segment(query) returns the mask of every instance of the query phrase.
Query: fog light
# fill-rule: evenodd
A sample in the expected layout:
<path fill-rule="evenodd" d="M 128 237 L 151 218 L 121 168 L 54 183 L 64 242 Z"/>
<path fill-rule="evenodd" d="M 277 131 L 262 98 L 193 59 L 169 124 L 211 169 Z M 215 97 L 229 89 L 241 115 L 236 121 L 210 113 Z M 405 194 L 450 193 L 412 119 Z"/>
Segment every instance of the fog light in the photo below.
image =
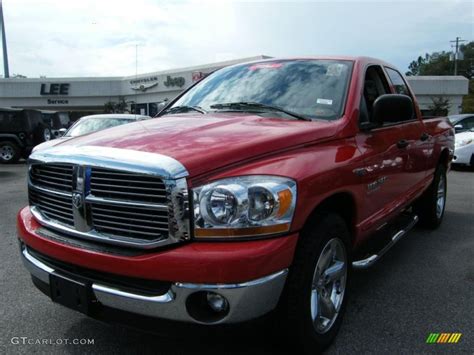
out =
<path fill-rule="evenodd" d="M 221 312 L 226 311 L 228 307 L 228 303 L 225 297 L 213 292 L 207 292 L 206 297 L 209 307 L 215 312 Z"/>

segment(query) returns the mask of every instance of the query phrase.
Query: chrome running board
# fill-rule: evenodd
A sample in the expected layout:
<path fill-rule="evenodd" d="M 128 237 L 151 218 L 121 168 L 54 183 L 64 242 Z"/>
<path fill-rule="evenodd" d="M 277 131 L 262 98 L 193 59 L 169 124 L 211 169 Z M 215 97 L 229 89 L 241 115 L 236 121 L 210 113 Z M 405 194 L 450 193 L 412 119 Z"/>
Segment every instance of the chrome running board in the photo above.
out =
<path fill-rule="evenodd" d="M 359 260 L 352 262 L 352 267 L 355 269 L 366 269 L 370 267 L 374 264 L 390 249 L 403 237 L 415 226 L 419 219 L 417 215 L 413 215 L 413 216 L 409 223 L 405 227 L 394 234 L 391 239 L 389 243 L 384 246 L 380 251 L 364 259 Z"/>

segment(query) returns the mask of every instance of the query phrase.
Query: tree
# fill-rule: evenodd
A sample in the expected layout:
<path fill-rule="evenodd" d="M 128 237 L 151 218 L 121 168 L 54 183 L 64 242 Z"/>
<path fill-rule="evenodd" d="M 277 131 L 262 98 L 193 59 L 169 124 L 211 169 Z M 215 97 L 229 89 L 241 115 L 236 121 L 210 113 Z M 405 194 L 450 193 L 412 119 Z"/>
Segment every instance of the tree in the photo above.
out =
<path fill-rule="evenodd" d="M 463 97 L 462 108 L 462 113 L 473 113 L 474 111 L 474 79 L 469 80 L 469 93 L 468 95 Z"/>
<path fill-rule="evenodd" d="M 406 73 L 407 76 L 427 75 L 454 75 L 454 62 L 450 60 L 452 54 L 448 52 L 443 51 L 441 52 L 434 52 L 430 54 L 426 53 L 424 57 L 420 56 L 409 64 L 409 69 Z M 460 45 L 460 50 L 463 54 L 463 59 L 458 61 L 458 75 L 462 75 L 469 79 L 469 94 L 463 98 L 462 111 L 464 113 L 469 113 L 474 112 L 474 42 L 472 41 L 468 43 Z M 439 106 L 438 103 L 432 103 L 436 109 Z"/>
<path fill-rule="evenodd" d="M 430 54 L 426 53 L 424 57 L 420 56 L 415 60 L 410 63 L 408 67 L 410 69 L 406 73 L 407 76 L 425 75 L 453 75 L 454 71 L 454 61 L 450 60 L 451 56 L 451 52 L 440 51 L 442 52 L 434 52 Z M 464 55 L 463 60 L 458 60 L 458 75 L 462 75 L 469 79 L 473 78 L 474 72 L 474 42 L 470 42 L 460 46 L 460 50 Z"/>
<path fill-rule="evenodd" d="M 428 108 L 433 116 L 445 116 L 447 115 L 449 111 L 450 105 L 449 99 L 443 97 L 439 97 L 437 98 L 432 98 L 432 103 Z"/>
<path fill-rule="evenodd" d="M 124 97 L 120 96 L 118 98 L 118 102 L 110 101 L 104 104 L 104 112 L 107 113 L 129 113 L 130 111 L 128 108 L 129 104 L 133 104 L 135 102 L 131 101 L 126 101 Z"/>

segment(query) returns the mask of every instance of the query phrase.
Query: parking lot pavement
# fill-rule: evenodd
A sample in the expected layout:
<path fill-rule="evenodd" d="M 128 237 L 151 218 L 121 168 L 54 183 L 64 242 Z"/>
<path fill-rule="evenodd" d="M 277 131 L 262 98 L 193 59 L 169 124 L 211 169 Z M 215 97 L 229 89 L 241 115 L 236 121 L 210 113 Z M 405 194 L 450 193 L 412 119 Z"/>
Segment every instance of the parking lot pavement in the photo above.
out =
<path fill-rule="evenodd" d="M 433 231 L 415 229 L 386 255 L 383 260 L 370 270 L 354 273 L 351 296 L 342 329 L 328 353 L 402 353 L 439 352 L 473 353 L 474 344 L 474 171 L 453 171 L 448 178 L 448 200 L 445 219 L 440 229 Z M 104 324 L 53 303 L 33 287 L 27 272 L 20 263 L 15 227 L 15 213 L 27 203 L 26 184 L 26 167 L 23 163 L 9 166 L 0 166 L 0 273 L 1 305 L 0 344 L 2 353 L 118 353 L 191 354 L 200 352 L 209 354 L 234 353 L 291 353 L 266 324 L 242 328 L 233 328 L 223 335 L 210 334 L 191 338 L 189 333 L 179 333 L 170 326 L 167 336 L 145 333 L 121 326 Z M 425 344 L 428 333 L 455 332 L 463 334 L 458 344 Z M 94 345 L 64 345 L 65 339 L 93 339 Z M 31 345 L 21 343 L 46 341 L 54 345 L 35 344 Z"/>

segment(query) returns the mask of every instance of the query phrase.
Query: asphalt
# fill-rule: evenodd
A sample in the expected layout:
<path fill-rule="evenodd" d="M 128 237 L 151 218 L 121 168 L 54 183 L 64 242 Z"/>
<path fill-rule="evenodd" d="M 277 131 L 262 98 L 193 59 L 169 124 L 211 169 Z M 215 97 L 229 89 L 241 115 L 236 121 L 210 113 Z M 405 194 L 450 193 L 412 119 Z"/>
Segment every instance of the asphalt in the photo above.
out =
<path fill-rule="evenodd" d="M 448 200 L 444 222 L 437 231 L 428 231 L 416 228 L 393 248 L 379 263 L 369 270 L 354 273 L 350 289 L 350 298 L 343 325 L 335 342 L 328 350 L 328 354 L 368 353 L 381 354 L 404 353 L 474 353 L 474 171 L 452 171 L 448 177 Z M 94 320 L 53 303 L 35 288 L 20 261 L 15 226 L 15 215 L 20 208 L 27 204 L 26 183 L 26 166 L 21 163 L 0 168 L 0 352 L 6 354 L 22 353 L 53 354 L 71 353 L 92 354 L 132 353 L 185 354 L 296 353 L 273 330 L 271 318 L 255 325 L 231 328 L 223 334 L 210 332 L 206 334 L 165 326 L 167 334 L 157 334 L 140 331 L 119 325 L 111 325 Z M 463 333 L 458 344 L 426 344 L 427 335 L 440 332 Z M 64 344 L 75 339 L 88 339 L 94 343 L 87 345 Z"/>

